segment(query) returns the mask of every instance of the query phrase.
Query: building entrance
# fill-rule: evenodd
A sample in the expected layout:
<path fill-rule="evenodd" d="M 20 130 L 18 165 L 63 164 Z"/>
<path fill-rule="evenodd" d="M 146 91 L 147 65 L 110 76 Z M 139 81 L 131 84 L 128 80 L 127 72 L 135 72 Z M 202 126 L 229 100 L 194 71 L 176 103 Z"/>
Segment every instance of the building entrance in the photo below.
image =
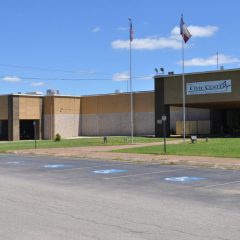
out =
<path fill-rule="evenodd" d="M 0 120 L 0 140 L 8 140 L 8 120 Z"/>
<path fill-rule="evenodd" d="M 211 111 L 211 130 L 213 135 L 226 136 L 240 136 L 240 109 L 230 109 L 224 110 L 216 109 Z"/>
<path fill-rule="evenodd" d="M 35 139 L 35 135 L 34 128 L 35 128 L 34 123 L 35 121 L 36 127 L 36 134 L 37 134 L 36 138 L 39 139 L 38 132 L 39 121 L 37 120 L 20 120 L 20 140 L 31 140 Z"/>

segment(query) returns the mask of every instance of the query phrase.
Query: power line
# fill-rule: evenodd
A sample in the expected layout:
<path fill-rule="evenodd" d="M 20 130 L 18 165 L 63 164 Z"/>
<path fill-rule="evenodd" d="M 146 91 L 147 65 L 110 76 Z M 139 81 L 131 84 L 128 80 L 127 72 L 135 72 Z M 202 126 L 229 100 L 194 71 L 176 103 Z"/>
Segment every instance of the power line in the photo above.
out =
<path fill-rule="evenodd" d="M 47 80 L 54 81 L 112 81 L 112 79 L 108 79 L 104 78 L 105 79 L 95 78 L 57 78 L 41 77 L 25 77 L 19 76 L 20 79 L 25 80 L 44 80 L 49 81 Z M 3 79 L 7 76 L 0 76 L 1 79 Z"/>
<path fill-rule="evenodd" d="M 72 70 L 68 70 L 52 69 L 48 68 L 32 67 L 28 66 L 14 65 L 4 64 L 0 63 L 0 66 L 12 68 L 28 69 L 32 70 L 47 71 L 63 72 L 68 73 L 74 73 L 76 72 Z"/>
<path fill-rule="evenodd" d="M 32 70 L 44 71 L 55 72 L 71 73 L 78 74 L 95 75 L 105 75 L 109 76 L 114 74 L 106 73 L 100 73 L 92 71 L 76 70 L 70 70 L 56 69 L 37 67 L 28 66 L 16 65 L 6 64 L 0 63 L 0 66 L 11 68 L 27 69 Z"/>
<path fill-rule="evenodd" d="M 19 79 L 26 80 L 37 80 L 54 81 L 108 81 L 121 82 L 126 81 L 129 79 L 119 80 L 114 80 L 111 78 L 60 78 L 44 77 L 30 77 L 18 76 Z M 139 77 L 133 77 L 133 79 L 143 79 L 148 76 L 141 76 Z M 2 80 L 7 76 L 0 76 L 0 80 L 1 78 Z"/>
<path fill-rule="evenodd" d="M 0 66 L 11 68 L 27 69 L 32 70 L 44 71 L 55 72 L 71 73 L 76 74 L 95 75 L 112 76 L 115 74 L 113 73 L 104 73 L 91 71 L 75 70 L 71 70 L 55 69 L 38 67 L 24 66 L 20 65 L 16 65 L 6 64 L 0 63 Z M 148 75 L 142 75 L 140 76 L 133 76 L 134 79 L 142 79 L 147 78 L 150 76 Z M 86 78 L 82 79 L 67 79 L 68 80 L 111 80 L 109 79 L 93 79 Z M 42 80 L 43 78 L 29 77 L 23 78 L 22 76 L 22 79 L 30 79 Z M 59 78 L 55 79 L 53 80 L 65 80 L 65 79 Z M 50 80 L 50 78 L 44 78 L 46 79 Z"/>

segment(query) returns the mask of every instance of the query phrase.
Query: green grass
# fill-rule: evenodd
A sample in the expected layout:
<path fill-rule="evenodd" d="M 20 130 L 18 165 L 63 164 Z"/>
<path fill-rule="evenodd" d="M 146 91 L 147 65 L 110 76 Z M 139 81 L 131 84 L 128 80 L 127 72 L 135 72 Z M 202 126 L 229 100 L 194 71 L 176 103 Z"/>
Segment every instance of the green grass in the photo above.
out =
<path fill-rule="evenodd" d="M 184 143 L 176 144 L 167 144 L 167 153 L 165 154 L 174 155 L 199 156 L 225 157 L 240 158 L 240 138 L 223 138 L 221 139 L 209 139 L 208 143 L 203 140 L 198 140 L 198 142 L 193 144 L 188 142 Z M 159 155 L 164 154 L 164 149 L 162 144 L 158 146 L 152 146 L 128 149 L 113 151 L 116 152 L 134 153 L 147 154 L 154 154 Z"/>
<path fill-rule="evenodd" d="M 103 142 L 103 138 L 101 137 L 99 138 L 90 138 L 68 139 L 63 139 L 59 142 L 57 142 L 50 140 L 38 140 L 37 143 L 37 148 L 67 148 L 74 147 L 95 146 L 106 146 L 123 145 L 131 143 L 131 137 L 108 137 L 108 143 L 104 144 Z M 17 141 L 15 142 L 0 142 L 0 152 L 5 152 L 11 150 L 27 149 L 31 149 L 35 148 L 34 141 Z M 140 137 L 134 137 L 134 143 L 143 143 L 158 142 L 162 141 L 162 138 Z"/>

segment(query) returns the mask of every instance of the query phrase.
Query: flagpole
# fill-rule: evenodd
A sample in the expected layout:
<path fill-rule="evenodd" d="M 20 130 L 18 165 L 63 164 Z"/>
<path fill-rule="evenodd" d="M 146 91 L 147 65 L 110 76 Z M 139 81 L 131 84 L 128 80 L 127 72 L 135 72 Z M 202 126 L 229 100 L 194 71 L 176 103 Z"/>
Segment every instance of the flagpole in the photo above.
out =
<path fill-rule="evenodd" d="M 183 113 L 183 140 L 185 144 L 186 136 L 186 118 L 185 120 L 186 114 L 186 110 L 185 105 L 186 101 L 185 86 L 185 68 L 184 57 L 185 59 L 184 52 L 184 46 L 191 37 L 192 36 L 185 25 L 184 21 L 183 20 L 183 14 L 181 15 L 180 28 L 180 35 L 182 35 L 182 95 Z"/>
<path fill-rule="evenodd" d="M 130 84 L 131 100 L 131 142 L 133 143 L 134 128 L 133 115 L 133 99 L 132 84 L 132 45 L 130 40 Z"/>
<path fill-rule="evenodd" d="M 184 55 L 185 51 L 184 53 L 184 41 L 182 38 L 182 91 L 183 97 L 182 95 L 183 103 L 183 140 L 185 144 L 186 136 L 186 124 L 185 115 L 186 117 L 185 110 L 185 70 L 184 57 L 185 59 Z"/>
<path fill-rule="evenodd" d="M 131 33 L 132 29 L 132 25 L 131 18 L 129 18 L 130 32 L 130 36 L 129 40 L 130 44 L 129 61 L 129 72 L 130 88 L 130 97 L 131 105 L 130 103 L 131 107 L 131 143 L 133 143 L 134 128 L 133 117 L 133 100 L 132 83 L 132 35 L 131 37 L 132 31 Z"/>

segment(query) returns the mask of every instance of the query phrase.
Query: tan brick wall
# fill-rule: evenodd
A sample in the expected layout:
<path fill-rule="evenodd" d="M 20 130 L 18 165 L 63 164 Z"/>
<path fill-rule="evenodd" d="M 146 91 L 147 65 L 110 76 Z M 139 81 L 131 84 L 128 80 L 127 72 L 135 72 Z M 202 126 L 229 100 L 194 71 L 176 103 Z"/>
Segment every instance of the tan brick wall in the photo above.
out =
<path fill-rule="evenodd" d="M 63 138 L 76 137 L 80 135 L 80 115 L 78 114 L 57 114 L 55 117 L 55 134 L 59 133 Z"/>
<path fill-rule="evenodd" d="M 81 98 L 79 97 L 67 97 L 55 96 L 54 101 L 54 113 L 57 114 L 80 114 L 81 110 L 80 108 L 81 106 Z"/>
<path fill-rule="evenodd" d="M 43 138 L 46 139 L 52 139 L 54 138 L 53 125 L 54 125 L 52 115 L 46 114 L 45 114 L 43 118 L 44 126 Z"/>
<path fill-rule="evenodd" d="M 82 102 L 82 135 L 127 135 L 131 134 L 130 121 L 130 94 L 112 94 L 110 95 L 106 95 L 83 97 Z M 154 118 L 154 92 L 144 92 L 142 93 L 133 93 L 134 111 L 134 134 L 139 135 L 149 135 L 155 133 Z"/>
<path fill-rule="evenodd" d="M 44 96 L 43 102 L 44 108 L 44 115 L 50 115 L 52 114 L 54 110 L 53 111 L 54 101 L 55 97 L 53 96 Z"/>
<path fill-rule="evenodd" d="M 48 96 L 44 97 L 44 134 L 45 138 L 54 137 L 56 133 L 60 133 L 63 138 L 72 137 L 82 135 L 127 135 L 131 133 L 130 124 L 130 94 L 111 94 L 107 95 L 90 96 L 80 97 L 56 96 Z M 154 92 L 146 92 L 142 93 L 134 93 L 134 114 L 135 134 L 154 134 Z"/>
<path fill-rule="evenodd" d="M 112 94 L 108 95 L 90 96 L 82 97 L 82 114 L 113 113 L 119 113 L 130 112 L 131 108 L 130 101 L 130 94 Z M 141 93 L 133 93 L 134 111 L 137 112 L 153 112 L 154 110 L 154 93 L 152 92 L 145 92 Z"/>
<path fill-rule="evenodd" d="M 41 114 L 42 110 L 40 106 L 40 101 L 41 101 L 40 97 L 21 96 L 20 96 L 19 97 L 19 119 L 39 119 L 41 118 Z"/>
<path fill-rule="evenodd" d="M 108 136 L 115 135 L 131 135 L 131 130 L 130 113 L 107 113 L 103 114 L 86 114 L 82 116 L 82 135 L 89 136 L 95 136 L 100 135 L 98 136 L 110 135 Z M 154 122 L 154 112 L 139 112 L 134 114 L 134 135 L 152 135 L 155 133 Z"/>
<path fill-rule="evenodd" d="M 0 113 L 0 120 L 7 120 L 8 118 L 8 96 L 0 96 L 0 104 L 1 108 Z"/>
<path fill-rule="evenodd" d="M 135 100 L 135 106 L 134 108 L 135 112 L 145 112 L 143 113 L 149 112 L 153 112 L 155 111 L 154 98 L 154 92 L 150 92 L 146 93 L 138 93 L 134 94 Z"/>

